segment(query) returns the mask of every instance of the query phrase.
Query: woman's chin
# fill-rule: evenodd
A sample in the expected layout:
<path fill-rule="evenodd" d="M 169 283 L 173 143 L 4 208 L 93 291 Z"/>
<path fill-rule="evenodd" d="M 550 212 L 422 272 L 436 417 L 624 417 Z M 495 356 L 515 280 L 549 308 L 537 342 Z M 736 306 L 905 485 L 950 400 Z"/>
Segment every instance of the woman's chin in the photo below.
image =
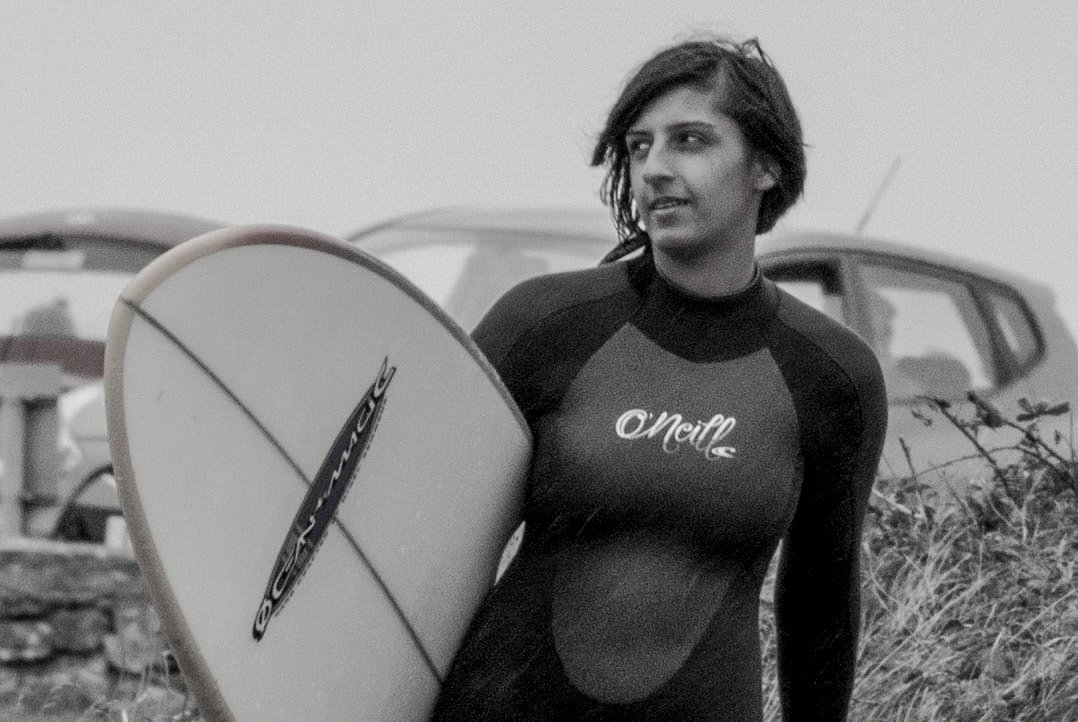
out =
<path fill-rule="evenodd" d="M 682 233 L 676 233 L 660 232 L 657 236 L 649 233 L 653 252 L 675 260 L 687 261 L 700 256 L 706 249 L 706 244 L 698 238 Z"/>

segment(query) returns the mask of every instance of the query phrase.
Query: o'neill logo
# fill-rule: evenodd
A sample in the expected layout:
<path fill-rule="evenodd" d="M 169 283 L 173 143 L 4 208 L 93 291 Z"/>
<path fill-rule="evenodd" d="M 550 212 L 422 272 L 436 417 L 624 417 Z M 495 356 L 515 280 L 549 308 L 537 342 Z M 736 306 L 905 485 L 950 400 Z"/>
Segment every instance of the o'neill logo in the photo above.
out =
<path fill-rule="evenodd" d="M 359 464 L 369 446 L 376 425 L 385 403 L 385 392 L 397 368 L 389 366 L 387 357 L 383 362 L 376 379 L 349 417 L 322 464 L 307 493 L 282 545 L 254 621 L 253 635 L 256 640 L 261 639 L 272 616 L 279 612 L 307 568 L 319 546 L 337 509 L 353 480 Z"/>
<path fill-rule="evenodd" d="M 676 453 L 685 442 L 701 453 L 709 461 L 735 458 L 736 447 L 719 445 L 721 441 L 732 432 L 736 424 L 735 417 L 716 414 L 708 421 L 685 421 L 681 414 L 670 414 L 664 411 L 656 415 L 643 409 L 632 409 L 622 414 L 615 423 L 615 431 L 620 438 L 631 440 L 661 438 L 663 450 L 669 454 Z"/>

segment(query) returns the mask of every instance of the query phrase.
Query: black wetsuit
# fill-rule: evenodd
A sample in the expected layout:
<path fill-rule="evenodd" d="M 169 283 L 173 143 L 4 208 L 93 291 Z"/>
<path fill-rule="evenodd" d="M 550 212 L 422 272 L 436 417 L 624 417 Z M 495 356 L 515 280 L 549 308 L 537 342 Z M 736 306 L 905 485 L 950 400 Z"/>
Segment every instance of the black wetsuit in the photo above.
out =
<path fill-rule="evenodd" d="M 851 331 L 793 298 L 759 275 L 745 292 L 714 301 L 691 297 L 664 281 L 648 257 L 525 282 L 504 296 L 473 333 L 527 417 L 536 442 L 525 510 L 526 532 L 519 554 L 480 608 L 444 685 L 435 718 L 461 720 L 761 720 L 762 714 L 758 603 L 763 578 L 780 539 L 785 539 L 776 593 L 782 700 L 785 720 L 844 720 L 852 686 L 859 613 L 858 553 L 861 525 L 883 442 L 887 406 L 879 367 L 870 349 Z"/>

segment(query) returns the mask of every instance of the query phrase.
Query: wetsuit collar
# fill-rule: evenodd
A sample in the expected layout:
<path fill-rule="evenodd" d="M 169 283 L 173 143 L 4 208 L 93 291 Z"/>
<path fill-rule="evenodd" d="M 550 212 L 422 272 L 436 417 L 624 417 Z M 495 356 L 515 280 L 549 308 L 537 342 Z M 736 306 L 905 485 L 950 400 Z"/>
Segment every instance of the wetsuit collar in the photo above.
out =
<path fill-rule="evenodd" d="M 777 293 L 773 284 L 765 278 L 757 266 L 751 283 L 743 291 L 720 297 L 708 298 L 689 293 L 666 280 L 655 268 L 648 254 L 630 262 L 629 272 L 632 283 L 641 297 L 642 305 L 633 318 L 633 324 L 659 345 L 686 358 L 697 360 L 710 360 L 741 355 L 762 347 L 766 330 L 773 320 L 777 303 Z"/>
<path fill-rule="evenodd" d="M 742 289 L 733 293 L 719 296 L 703 296 L 684 288 L 664 275 L 658 268 L 653 266 L 653 271 L 655 279 L 654 287 L 658 289 L 672 300 L 691 306 L 701 306 L 716 309 L 722 309 L 736 307 L 752 300 L 758 293 L 762 286 L 763 278 L 758 266 L 754 263 L 753 274 L 749 283 Z"/>

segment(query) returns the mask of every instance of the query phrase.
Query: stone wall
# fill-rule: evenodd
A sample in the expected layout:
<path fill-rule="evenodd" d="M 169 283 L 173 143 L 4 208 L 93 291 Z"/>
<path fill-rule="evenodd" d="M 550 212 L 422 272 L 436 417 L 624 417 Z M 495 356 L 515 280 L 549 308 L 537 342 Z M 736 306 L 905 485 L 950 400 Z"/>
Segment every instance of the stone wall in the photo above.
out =
<path fill-rule="evenodd" d="M 111 719 L 118 713 L 137 719 L 195 720 L 199 718 L 164 638 L 134 558 L 129 552 L 111 551 L 97 545 L 19 539 L 0 542 L 0 719 L 44 716 L 50 719 Z"/>

